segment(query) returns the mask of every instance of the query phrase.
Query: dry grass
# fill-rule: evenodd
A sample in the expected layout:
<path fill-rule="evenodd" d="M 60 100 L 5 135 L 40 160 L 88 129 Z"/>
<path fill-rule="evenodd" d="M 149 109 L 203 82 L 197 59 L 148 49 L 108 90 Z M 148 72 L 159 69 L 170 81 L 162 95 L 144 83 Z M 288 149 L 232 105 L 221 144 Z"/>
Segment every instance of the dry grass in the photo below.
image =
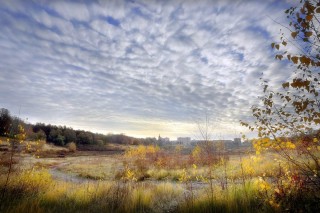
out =
<path fill-rule="evenodd" d="M 244 189 L 238 186 L 224 191 L 216 187 L 213 193 L 213 201 L 209 191 L 206 187 L 197 192 L 191 192 L 197 194 L 196 198 L 190 199 L 190 191 L 184 188 L 182 184 L 177 184 L 166 182 L 162 183 L 134 182 L 110 181 L 99 181 L 92 183 L 80 184 L 75 184 L 52 180 L 47 170 L 41 169 L 39 170 L 32 170 L 25 171 L 18 175 L 10 182 L 9 186 L 6 190 L 4 199 L 1 200 L 1 212 L 178 212 L 220 212 L 220 210 L 226 210 L 226 212 L 233 212 L 236 210 L 248 211 L 256 208 L 259 202 L 256 198 L 257 192 L 253 186 L 249 185 Z M 3 179 L 0 179 L 0 189 L 3 189 Z M 246 190 L 248 197 L 243 196 L 243 190 Z"/>
<path fill-rule="evenodd" d="M 107 181 L 82 184 L 75 184 L 52 180 L 50 175 L 47 170 L 42 169 L 40 170 L 26 170 L 13 178 L 6 189 L 5 196 L 1 201 L 0 212 L 81 212 L 167 212 L 176 209 L 182 198 L 183 193 L 183 189 L 168 183 L 159 184 L 127 182 L 117 181 Z M 0 178 L 0 191 L 3 191 L 4 178 Z"/>
<path fill-rule="evenodd" d="M 267 188 L 274 191 L 271 185 L 260 178 L 277 177 L 279 166 L 276 153 L 267 153 L 258 157 L 250 154 L 241 156 L 234 155 L 230 156 L 225 168 L 223 163 L 210 166 L 188 165 L 180 165 L 180 167 L 161 167 L 157 165 L 144 165 L 144 171 L 133 161 L 129 162 L 122 155 L 102 156 L 68 156 L 64 158 L 36 158 L 26 154 L 21 154 L 19 169 L 14 173 L 7 189 L 3 191 L 3 176 L 0 175 L 0 192 L 6 192 L 2 199 L 0 212 L 122 212 L 254 212 L 258 209 L 265 212 L 275 211 L 274 207 L 263 199 Z M 53 180 L 50 175 L 50 170 L 53 167 L 67 174 L 71 173 L 83 177 L 97 180 L 81 183 L 65 182 L 57 179 Z M 137 181 L 141 172 L 146 173 L 149 180 L 140 182 Z M 224 181 L 226 175 L 228 180 L 228 188 L 221 187 L 220 182 Z M 122 174 L 117 179 L 116 174 Z"/>
<path fill-rule="evenodd" d="M 111 180 L 115 179 L 116 171 L 123 169 L 122 163 L 119 159 L 119 156 L 114 155 L 112 156 L 87 156 L 71 157 L 66 159 L 67 164 L 61 167 L 59 167 L 59 170 L 72 173 L 77 174 L 82 177 L 99 180 Z"/>
<path fill-rule="evenodd" d="M 68 148 L 56 146 L 55 145 L 46 143 L 43 147 L 42 150 L 42 151 L 46 152 L 44 151 L 57 151 L 55 152 L 62 151 L 68 151 Z"/>

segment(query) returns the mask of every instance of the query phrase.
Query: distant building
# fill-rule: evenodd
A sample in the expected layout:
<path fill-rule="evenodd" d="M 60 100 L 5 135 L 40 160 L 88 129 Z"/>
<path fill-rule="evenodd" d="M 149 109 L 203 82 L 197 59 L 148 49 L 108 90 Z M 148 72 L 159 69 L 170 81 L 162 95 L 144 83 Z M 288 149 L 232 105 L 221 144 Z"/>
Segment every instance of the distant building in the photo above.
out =
<path fill-rule="evenodd" d="M 165 142 L 170 142 L 170 138 L 166 137 L 161 139 Z"/>
<path fill-rule="evenodd" d="M 189 137 L 178 137 L 177 139 L 177 143 L 180 144 L 185 144 L 186 145 L 191 143 L 191 138 Z"/>
<path fill-rule="evenodd" d="M 190 146 L 196 146 L 197 144 L 206 143 L 210 143 L 218 145 L 219 143 L 219 146 L 226 150 L 233 150 L 242 147 L 249 147 L 253 145 L 249 142 L 241 142 L 241 138 L 235 138 L 232 140 L 191 140 L 191 138 L 189 137 L 178 137 L 176 141 L 172 141 L 172 143 L 181 144 L 181 145 Z"/>
<path fill-rule="evenodd" d="M 234 138 L 234 142 L 237 143 L 241 143 L 241 138 Z"/>
<path fill-rule="evenodd" d="M 241 145 L 242 147 L 241 138 L 234 138 L 234 140 L 211 140 L 207 142 L 216 143 L 224 144 L 223 145 L 224 147 L 229 150 L 237 148 L 239 148 Z M 196 140 L 192 141 L 192 144 L 195 145 L 198 143 L 203 143 L 207 141 L 204 140 L 199 140 L 195 141 Z"/>
<path fill-rule="evenodd" d="M 164 137 L 164 138 L 160 136 L 160 133 L 158 137 L 158 142 L 161 143 L 166 143 L 170 142 L 170 138 L 166 137 Z"/>
<path fill-rule="evenodd" d="M 247 141 L 244 141 L 241 145 L 241 146 L 246 147 L 251 147 L 252 149 L 253 146 L 251 141 L 245 140 Z"/>
<path fill-rule="evenodd" d="M 241 138 L 234 138 L 234 141 L 233 142 L 235 146 L 241 146 Z"/>

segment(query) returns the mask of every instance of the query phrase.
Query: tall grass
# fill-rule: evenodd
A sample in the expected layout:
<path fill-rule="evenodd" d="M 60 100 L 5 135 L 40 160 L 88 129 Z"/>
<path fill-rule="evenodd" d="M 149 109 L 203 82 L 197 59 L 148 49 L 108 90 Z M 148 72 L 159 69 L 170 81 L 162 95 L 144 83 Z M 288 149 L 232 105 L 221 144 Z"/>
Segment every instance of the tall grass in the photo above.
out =
<path fill-rule="evenodd" d="M 269 170 L 275 181 L 275 176 L 278 171 L 270 171 L 276 165 L 266 160 L 273 159 L 273 155 L 259 160 L 250 157 L 244 158 L 243 165 L 245 177 L 243 182 L 238 180 L 241 175 L 240 165 L 231 159 L 228 168 L 229 180 L 228 188 L 220 187 L 219 182 L 219 174 L 223 174 L 223 169 L 220 165 L 213 168 L 205 167 L 195 167 L 184 169 L 159 169 L 153 168 L 148 170 L 150 177 L 157 177 L 152 180 L 142 181 L 133 181 L 133 178 L 103 181 L 90 181 L 79 184 L 68 182 L 53 180 L 47 169 L 27 169 L 13 172 L 11 178 L 5 188 L 5 176 L 0 174 L 0 193 L 4 192 L 5 196 L 0 202 L 0 212 L 108 212 L 260 212 L 285 211 L 289 204 L 304 200 L 303 207 L 296 205 L 289 206 L 299 209 L 319 209 L 319 202 L 308 197 L 299 187 L 294 191 L 293 184 L 295 179 L 288 175 L 287 179 L 281 179 L 282 183 L 286 182 L 288 186 L 284 188 L 267 182 L 271 179 L 266 175 L 256 178 L 261 172 Z M 214 179 L 207 179 L 208 171 L 213 173 L 209 175 Z M 102 168 L 112 170 L 109 165 Z M 278 199 L 281 194 L 282 200 Z M 203 179 L 199 180 L 200 175 Z M 255 168 L 258 164 L 259 168 Z"/>
<path fill-rule="evenodd" d="M 11 180 L 6 188 L 5 197 L 1 202 L 0 212 L 92 212 L 173 212 L 182 198 L 182 193 L 183 189 L 179 186 L 169 183 L 158 184 L 115 181 L 99 181 L 92 183 L 77 184 L 58 181 L 53 181 L 47 170 L 43 169 L 34 171 L 25 171 L 20 174 L 15 174 L 15 178 Z M 3 190 L 4 182 L 1 178 L 0 183 L 0 190 Z"/>
<path fill-rule="evenodd" d="M 249 184 L 243 189 L 239 186 L 231 187 L 228 191 L 224 191 L 219 188 L 215 188 L 213 201 L 208 194 L 210 190 L 203 189 L 197 193 L 190 206 L 191 200 L 187 200 L 185 196 L 189 192 L 180 184 L 166 182 L 160 183 L 140 182 L 104 181 L 90 182 L 83 184 L 76 184 L 52 180 L 47 170 L 41 169 L 42 170 L 25 171 L 10 181 L 7 189 L 5 199 L 1 201 L 1 212 L 104 212 L 200 212 L 249 212 L 257 207 L 258 203 L 255 189 Z M 3 181 L 0 181 L 0 189 L 2 189 Z M 246 190 L 245 194 L 243 190 Z"/>
<path fill-rule="evenodd" d="M 216 186 L 213 191 L 213 197 L 211 190 L 207 190 L 200 194 L 192 203 L 188 202 L 181 203 L 177 210 L 179 212 L 241 212 L 259 212 L 258 208 L 262 203 L 258 196 L 258 189 L 252 184 L 248 183 L 244 186 L 240 185 L 233 185 L 226 190 L 222 190 Z"/>

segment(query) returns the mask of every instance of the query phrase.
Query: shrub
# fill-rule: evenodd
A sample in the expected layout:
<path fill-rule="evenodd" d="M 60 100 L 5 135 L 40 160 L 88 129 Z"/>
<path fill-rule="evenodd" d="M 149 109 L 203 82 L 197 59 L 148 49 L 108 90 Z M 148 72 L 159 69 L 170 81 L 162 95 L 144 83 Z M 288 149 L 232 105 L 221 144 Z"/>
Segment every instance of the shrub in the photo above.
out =
<path fill-rule="evenodd" d="M 70 152 L 75 152 L 77 149 L 76 144 L 73 142 L 71 142 L 67 144 L 67 146 Z"/>

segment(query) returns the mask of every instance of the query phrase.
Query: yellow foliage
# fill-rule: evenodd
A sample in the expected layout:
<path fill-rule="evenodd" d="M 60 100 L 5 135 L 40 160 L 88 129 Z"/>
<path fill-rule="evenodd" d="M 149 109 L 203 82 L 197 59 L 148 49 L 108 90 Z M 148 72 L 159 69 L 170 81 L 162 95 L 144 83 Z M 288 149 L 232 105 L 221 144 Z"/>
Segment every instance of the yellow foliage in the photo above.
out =
<path fill-rule="evenodd" d="M 266 183 L 268 182 L 263 181 L 262 183 L 261 181 L 259 185 L 261 190 L 269 190 L 270 188 L 270 184 Z"/>
<path fill-rule="evenodd" d="M 295 149 L 296 147 L 296 145 L 289 141 L 287 142 L 286 143 L 286 148 L 291 149 Z"/>
<path fill-rule="evenodd" d="M 192 152 L 192 156 L 195 160 L 196 159 L 200 157 L 201 150 L 200 146 L 196 145 Z"/>
<path fill-rule="evenodd" d="M 127 151 L 126 150 L 125 156 L 128 157 L 145 158 L 146 158 L 147 155 L 152 155 L 157 153 L 160 149 L 158 146 L 148 145 L 149 146 L 140 145 L 136 148 L 132 148 Z"/>
<path fill-rule="evenodd" d="M 18 126 L 18 133 L 19 134 L 15 135 L 15 138 L 19 140 L 19 142 L 21 142 L 25 140 L 26 136 L 25 130 L 24 129 L 22 125 L 20 123 Z"/>
<path fill-rule="evenodd" d="M 253 175 L 255 171 L 255 170 L 252 163 L 251 159 L 243 159 L 242 164 L 242 165 L 245 175 Z"/>
<path fill-rule="evenodd" d="M 134 171 L 127 167 L 125 171 L 124 177 L 121 179 L 128 181 L 137 181 L 137 179 L 136 175 Z"/>
<path fill-rule="evenodd" d="M 178 180 L 181 182 L 187 182 L 189 179 L 189 177 L 186 171 L 186 169 L 183 169 L 183 170 Z"/>
<path fill-rule="evenodd" d="M 259 190 L 262 191 L 267 191 L 271 189 L 271 185 L 261 177 L 260 176 L 258 180 L 257 178 L 254 182 L 255 187 Z"/>
<path fill-rule="evenodd" d="M 42 189 L 49 187 L 52 182 L 51 174 L 46 170 L 44 169 L 37 170 L 33 169 L 31 170 L 26 170 L 24 171 L 20 174 L 16 176 L 15 177 L 10 184 L 11 187 L 15 187 L 24 186 L 25 191 L 32 191 Z"/>
<path fill-rule="evenodd" d="M 296 149 L 296 144 L 290 141 L 274 140 L 272 140 L 268 138 L 260 138 L 262 139 L 257 139 L 253 141 L 253 145 L 256 151 L 256 152 L 257 155 L 261 154 L 262 151 L 270 149 L 280 150 L 281 149 Z"/>

